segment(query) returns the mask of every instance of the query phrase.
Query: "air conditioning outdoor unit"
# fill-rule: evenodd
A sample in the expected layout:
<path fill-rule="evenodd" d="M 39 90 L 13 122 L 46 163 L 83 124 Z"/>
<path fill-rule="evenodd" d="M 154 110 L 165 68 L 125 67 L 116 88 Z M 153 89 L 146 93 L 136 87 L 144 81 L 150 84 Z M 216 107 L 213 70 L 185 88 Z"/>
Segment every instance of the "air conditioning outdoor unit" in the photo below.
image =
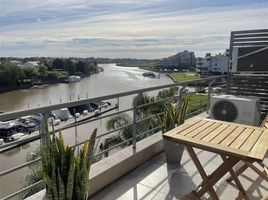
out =
<path fill-rule="evenodd" d="M 233 95 L 216 95 L 218 96 L 213 96 L 211 97 L 210 106 L 210 118 L 225 121 L 238 123 L 250 125 L 259 126 L 260 118 L 260 99 L 256 97 L 235 96 Z"/>

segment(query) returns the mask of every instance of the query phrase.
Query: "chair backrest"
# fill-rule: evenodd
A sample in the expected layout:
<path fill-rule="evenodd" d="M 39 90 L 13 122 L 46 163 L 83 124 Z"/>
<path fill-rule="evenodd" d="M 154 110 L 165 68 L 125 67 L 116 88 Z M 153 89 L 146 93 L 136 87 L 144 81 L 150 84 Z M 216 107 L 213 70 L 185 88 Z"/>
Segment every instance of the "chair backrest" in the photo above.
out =
<path fill-rule="evenodd" d="M 263 121 L 261 125 L 261 127 L 266 128 L 264 129 L 268 129 L 268 114 Z"/>

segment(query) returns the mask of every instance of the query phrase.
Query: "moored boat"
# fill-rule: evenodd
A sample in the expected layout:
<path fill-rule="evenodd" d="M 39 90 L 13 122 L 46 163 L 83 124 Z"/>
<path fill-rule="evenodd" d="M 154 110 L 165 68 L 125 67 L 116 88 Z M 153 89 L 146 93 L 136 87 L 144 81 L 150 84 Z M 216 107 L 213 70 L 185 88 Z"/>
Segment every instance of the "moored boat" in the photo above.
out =
<path fill-rule="evenodd" d="M 81 81 L 81 77 L 79 76 L 69 76 L 66 80 L 66 82 L 71 83 L 76 82 L 80 82 Z"/>

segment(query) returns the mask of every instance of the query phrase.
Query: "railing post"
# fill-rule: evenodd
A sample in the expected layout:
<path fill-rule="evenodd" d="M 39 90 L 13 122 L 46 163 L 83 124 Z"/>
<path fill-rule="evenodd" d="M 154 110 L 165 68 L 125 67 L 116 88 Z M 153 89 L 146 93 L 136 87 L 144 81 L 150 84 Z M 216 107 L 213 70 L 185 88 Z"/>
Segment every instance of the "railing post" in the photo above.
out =
<path fill-rule="evenodd" d="M 208 93 L 208 97 L 207 110 L 207 114 L 209 114 L 210 105 L 210 101 L 212 90 L 212 86 L 215 82 L 217 80 L 211 80 L 213 81 L 209 82 Z"/>
<path fill-rule="evenodd" d="M 133 105 L 133 135 L 132 133 L 133 140 L 133 148 L 135 151 L 136 147 L 137 127 L 137 117 L 138 113 L 137 106 L 137 99 L 139 96 L 140 94 L 142 97 L 142 93 L 138 94 L 135 98 L 134 96 Z"/>
<path fill-rule="evenodd" d="M 49 113 L 45 112 L 46 113 L 42 113 L 43 117 L 39 126 L 39 129 L 40 139 L 41 137 L 40 142 L 41 146 L 43 146 L 45 144 L 46 140 L 46 135 L 45 137 L 46 132 L 46 128 L 47 124 L 46 125 L 49 115 Z"/>
<path fill-rule="evenodd" d="M 178 111 L 180 112 L 182 106 L 183 100 L 183 93 L 186 87 L 184 84 L 179 90 L 179 93 L 178 102 L 179 100 L 178 105 Z"/>
<path fill-rule="evenodd" d="M 116 106 L 117 107 L 116 110 L 119 111 L 119 97 L 117 97 L 117 101 Z"/>

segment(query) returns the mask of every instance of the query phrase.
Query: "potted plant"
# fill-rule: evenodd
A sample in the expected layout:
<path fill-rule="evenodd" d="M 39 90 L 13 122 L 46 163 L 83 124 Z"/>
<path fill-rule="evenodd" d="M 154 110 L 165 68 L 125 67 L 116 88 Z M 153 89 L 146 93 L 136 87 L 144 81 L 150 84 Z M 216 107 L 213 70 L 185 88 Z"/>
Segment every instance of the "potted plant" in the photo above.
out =
<path fill-rule="evenodd" d="M 174 107 L 171 103 L 164 105 L 164 112 L 163 116 L 157 115 L 157 118 L 162 130 L 162 133 L 164 133 L 175 128 L 176 127 L 184 123 L 187 109 L 188 107 L 189 101 L 187 97 L 186 97 L 183 102 L 181 109 Z M 181 162 L 182 155 L 184 150 L 184 145 L 181 145 L 170 140 L 164 139 L 164 146 L 166 154 L 166 159 L 168 164 L 173 164 L 179 166 L 180 166 Z"/>
<path fill-rule="evenodd" d="M 87 199 L 88 195 L 89 183 L 89 174 L 91 163 L 93 157 L 93 153 L 97 131 L 95 128 L 88 142 L 84 143 L 80 151 L 76 152 L 76 149 L 68 146 L 64 144 L 64 141 L 61 133 L 59 133 L 59 137 L 55 136 L 54 132 L 51 138 L 47 130 L 46 137 L 44 146 L 42 148 L 42 174 L 46 187 L 46 197 L 48 200 L 53 199 L 51 200 L 61 199 L 80 200 Z"/>

